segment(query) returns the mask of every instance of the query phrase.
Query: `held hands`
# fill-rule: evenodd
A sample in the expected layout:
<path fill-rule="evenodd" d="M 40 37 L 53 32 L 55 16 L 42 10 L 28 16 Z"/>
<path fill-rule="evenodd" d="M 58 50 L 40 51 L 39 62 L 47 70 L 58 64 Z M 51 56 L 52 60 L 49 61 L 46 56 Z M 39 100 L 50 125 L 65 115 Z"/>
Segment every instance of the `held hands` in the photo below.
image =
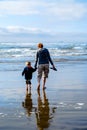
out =
<path fill-rule="evenodd" d="M 37 71 L 37 66 L 35 66 L 34 67 Z"/>

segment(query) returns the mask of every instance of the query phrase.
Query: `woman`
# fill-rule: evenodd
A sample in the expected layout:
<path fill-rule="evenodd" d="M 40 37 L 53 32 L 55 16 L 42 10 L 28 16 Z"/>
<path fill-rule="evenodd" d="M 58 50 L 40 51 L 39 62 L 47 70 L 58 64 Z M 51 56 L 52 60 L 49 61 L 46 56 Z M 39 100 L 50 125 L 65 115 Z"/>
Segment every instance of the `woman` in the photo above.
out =
<path fill-rule="evenodd" d="M 52 60 L 50 56 L 50 54 L 48 50 L 49 49 L 43 48 L 43 44 L 41 43 L 39 43 L 38 46 L 38 50 L 36 54 L 35 68 L 37 68 L 37 62 L 38 64 L 38 76 L 37 74 L 38 82 L 38 89 L 40 89 L 40 82 L 43 74 L 43 89 L 47 88 L 45 87 L 46 79 L 48 78 L 49 70 L 49 61 L 52 66 L 54 70 L 55 68 L 55 67 Z"/>

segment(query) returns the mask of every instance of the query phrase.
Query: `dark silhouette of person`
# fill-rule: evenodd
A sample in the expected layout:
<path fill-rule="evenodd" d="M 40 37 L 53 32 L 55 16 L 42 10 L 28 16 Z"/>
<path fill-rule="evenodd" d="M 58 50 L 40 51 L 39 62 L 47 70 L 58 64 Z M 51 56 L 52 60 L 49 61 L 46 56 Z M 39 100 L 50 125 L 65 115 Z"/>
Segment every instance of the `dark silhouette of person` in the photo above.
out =
<path fill-rule="evenodd" d="M 26 89 L 28 92 L 28 90 L 31 86 L 31 82 L 33 74 L 36 70 L 36 68 L 34 68 L 31 66 L 31 62 L 26 62 L 26 68 L 25 66 L 22 72 L 22 76 L 25 76 L 26 84 Z"/>
<path fill-rule="evenodd" d="M 33 108 L 33 106 L 31 94 L 31 87 L 28 93 L 28 90 L 26 90 L 26 95 L 25 100 L 26 101 L 22 102 L 22 106 L 26 109 L 26 112 L 27 116 L 30 116 Z"/>
<path fill-rule="evenodd" d="M 46 86 L 45 86 L 47 78 L 48 78 L 49 72 L 49 62 L 52 66 L 51 69 L 52 67 L 55 71 L 56 69 L 52 60 L 48 49 L 46 47 L 45 49 L 42 43 L 39 43 L 38 46 L 38 50 L 36 54 L 35 67 L 36 69 L 38 64 L 38 70 L 37 68 L 38 72 L 37 70 L 38 74 L 37 72 L 38 85 L 37 89 L 40 89 L 40 83 L 43 76 L 43 81 L 42 79 L 43 83 L 42 82 L 43 86 L 42 84 L 43 89 L 46 89 Z"/>

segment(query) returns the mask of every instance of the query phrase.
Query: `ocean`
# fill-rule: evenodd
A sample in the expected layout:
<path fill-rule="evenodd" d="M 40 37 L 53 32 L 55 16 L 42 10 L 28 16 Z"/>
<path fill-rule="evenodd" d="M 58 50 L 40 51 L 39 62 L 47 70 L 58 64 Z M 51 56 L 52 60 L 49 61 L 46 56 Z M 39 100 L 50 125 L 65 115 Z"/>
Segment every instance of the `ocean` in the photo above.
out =
<path fill-rule="evenodd" d="M 6 42 L 7 43 L 0 43 L 0 71 L 10 71 L 21 70 L 23 67 L 25 62 L 27 61 L 31 61 L 33 64 L 35 60 L 35 56 L 37 51 L 37 44 L 39 43 L 13 43 L 15 42 L 10 43 Z M 87 61 L 87 42 L 67 42 L 59 41 L 61 42 L 51 43 L 43 43 L 44 45 L 44 47 L 48 48 L 51 56 L 54 62 L 63 63 L 82 63 Z"/>
<path fill-rule="evenodd" d="M 26 61 L 31 61 L 33 67 L 35 60 L 35 58 L 37 50 L 37 44 L 39 43 L 13 43 L 15 42 L 10 43 L 6 42 L 7 43 L 0 43 L 0 130 L 36 130 L 87 130 L 87 43 L 85 42 L 67 42 L 59 41 L 61 42 L 51 43 L 43 43 L 44 47 L 48 48 L 49 51 L 52 58 L 57 69 L 57 71 L 54 71 L 50 69 L 49 77 L 47 80 L 46 86 L 46 90 L 44 92 L 42 89 L 42 85 L 39 93 L 37 90 L 37 71 L 34 73 L 32 81 L 32 85 L 31 92 L 30 90 L 28 94 L 26 91 L 26 86 L 24 76 L 23 78 L 21 74 L 24 67 Z"/>

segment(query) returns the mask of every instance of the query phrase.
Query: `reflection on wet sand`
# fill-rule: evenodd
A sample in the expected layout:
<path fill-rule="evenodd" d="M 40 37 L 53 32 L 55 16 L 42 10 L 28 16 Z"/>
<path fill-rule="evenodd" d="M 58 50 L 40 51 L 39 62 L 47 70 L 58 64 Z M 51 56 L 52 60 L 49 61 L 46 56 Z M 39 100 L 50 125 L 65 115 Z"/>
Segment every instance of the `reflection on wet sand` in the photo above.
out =
<path fill-rule="evenodd" d="M 22 102 L 22 106 L 26 109 L 26 112 L 27 116 L 30 116 L 32 111 L 33 106 L 31 94 L 31 88 L 29 89 L 29 93 L 27 89 L 26 91 L 26 95 L 25 100 L 26 101 Z"/>
<path fill-rule="evenodd" d="M 55 108 L 52 108 L 52 111 L 49 105 L 49 100 L 47 98 L 45 90 L 43 90 L 43 95 L 41 99 L 40 90 L 36 91 L 38 92 L 38 104 L 37 108 L 35 112 L 36 116 L 37 128 L 38 126 L 39 130 L 44 130 L 44 129 L 49 127 L 50 125 L 50 123 L 53 117 L 53 113 L 55 112 Z"/>
<path fill-rule="evenodd" d="M 49 128 L 50 124 L 51 122 L 52 124 L 52 119 L 53 119 L 56 108 L 57 107 L 50 107 L 49 101 L 46 94 L 45 90 L 41 91 L 43 93 L 41 94 L 40 95 L 40 90 L 37 91 L 37 96 L 38 94 L 37 99 L 37 105 L 36 103 L 35 108 L 33 104 L 31 94 L 32 96 L 31 92 L 31 88 L 28 93 L 28 91 L 26 89 L 26 94 L 24 102 L 22 102 L 22 106 L 24 107 L 26 111 L 26 115 L 29 117 L 33 115 L 31 115 L 32 111 L 35 113 L 36 123 L 38 129 L 40 130 L 44 130 L 45 128 Z"/>

